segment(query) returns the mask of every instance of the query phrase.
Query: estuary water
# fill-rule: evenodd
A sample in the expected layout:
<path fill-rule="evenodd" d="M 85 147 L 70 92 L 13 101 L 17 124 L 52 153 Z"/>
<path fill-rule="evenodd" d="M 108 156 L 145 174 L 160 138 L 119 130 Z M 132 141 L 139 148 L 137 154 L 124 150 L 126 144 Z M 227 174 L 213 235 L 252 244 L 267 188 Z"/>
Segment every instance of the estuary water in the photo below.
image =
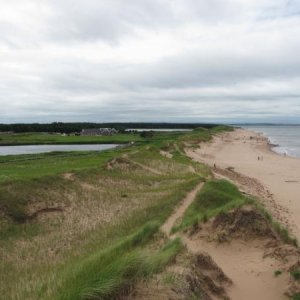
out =
<path fill-rule="evenodd" d="M 56 151 L 60 152 L 75 151 L 102 151 L 115 148 L 119 145 L 115 144 L 77 144 L 75 145 L 31 145 L 9 146 L 0 146 L 0 156 L 11 155 L 32 154 L 52 152 Z"/>
<path fill-rule="evenodd" d="M 243 128 L 255 131 L 261 133 L 268 138 L 271 144 L 276 145 L 272 150 L 280 154 L 286 154 L 290 156 L 296 157 L 300 157 L 300 125 L 248 125 L 246 126 L 242 126 Z"/>

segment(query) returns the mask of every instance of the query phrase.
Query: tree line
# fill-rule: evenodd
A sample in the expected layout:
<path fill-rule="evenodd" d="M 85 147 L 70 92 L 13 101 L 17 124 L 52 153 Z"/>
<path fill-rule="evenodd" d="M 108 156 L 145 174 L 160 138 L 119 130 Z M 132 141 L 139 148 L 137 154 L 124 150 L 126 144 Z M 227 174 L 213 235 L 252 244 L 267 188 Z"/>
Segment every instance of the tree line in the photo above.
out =
<path fill-rule="evenodd" d="M 27 123 L 5 124 L 0 124 L 0 132 L 13 132 L 17 133 L 30 132 L 68 133 L 80 132 L 84 129 L 95 128 L 115 128 L 121 132 L 124 132 L 127 128 L 142 129 L 192 129 L 200 127 L 207 128 L 212 128 L 218 124 L 191 123 L 137 123 L 133 122 L 125 123 L 101 123 L 79 122 L 73 123 L 55 122 L 52 123 L 43 124 L 41 123 Z"/>

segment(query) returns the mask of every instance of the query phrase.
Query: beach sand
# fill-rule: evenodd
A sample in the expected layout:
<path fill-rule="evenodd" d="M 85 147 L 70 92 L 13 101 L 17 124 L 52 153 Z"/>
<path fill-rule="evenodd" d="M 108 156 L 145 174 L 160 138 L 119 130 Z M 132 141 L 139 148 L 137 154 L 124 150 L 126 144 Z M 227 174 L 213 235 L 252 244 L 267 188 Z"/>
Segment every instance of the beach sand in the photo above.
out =
<path fill-rule="evenodd" d="M 263 136 L 254 132 L 242 129 L 237 129 L 231 132 L 227 132 L 215 137 L 210 143 L 205 143 L 201 144 L 199 149 L 186 150 L 188 155 L 195 160 L 204 162 L 211 166 L 216 165 L 216 172 L 217 176 L 228 178 L 237 183 L 241 189 L 249 193 L 260 197 L 275 219 L 289 228 L 293 235 L 300 241 L 300 159 L 286 156 L 280 155 L 272 151 L 267 139 Z"/>
<path fill-rule="evenodd" d="M 203 162 L 213 167 L 213 172 L 216 178 L 224 178 L 233 182 L 239 187 L 242 192 L 256 196 L 262 201 L 275 220 L 287 227 L 296 238 L 300 241 L 300 159 L 281 155 L 272 151 L 267 139 L 263 136 L 257 133 L 242 129 L 237 129 L 231 132 L 227 132 L 214 137 L 210 143 L 201 143 L 198 149 L 186 149 L 187 155 L 197 161 Z M 186 244 L 195 251 L 207 251 L 221 268 L 233 281 L 233 286 L 229 291 L 230 298 L 234 300 L 250 300 L 254 299 L 263 300 L 273 300 L 288 299 L 283 294 L 290 282 L 287 272 L 279 278 L 274 278 L 274 271 L 282 268 L 281 262 L 275 259 L 266 259 L 264 253 L 266 249 L 264 243 L 254 241 L 244 244 L 240 241 L 231 242 L 230 244 L 221 246 L 214 246 L 210 243 L 206 243 L 201 239 L 192 240 L 186 237 Z"/>

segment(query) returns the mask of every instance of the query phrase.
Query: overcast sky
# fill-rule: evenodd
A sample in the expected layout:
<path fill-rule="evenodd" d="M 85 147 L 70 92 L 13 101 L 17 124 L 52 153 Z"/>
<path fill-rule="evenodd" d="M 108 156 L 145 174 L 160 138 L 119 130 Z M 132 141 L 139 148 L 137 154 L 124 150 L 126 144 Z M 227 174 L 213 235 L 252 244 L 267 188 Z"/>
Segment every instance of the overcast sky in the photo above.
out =
<path fill-rule="evenodd" d="M 123 121 L 216 122 L 253 121 L 300 122 L 300 0 L 4 0 L 0 1 L 0 123 L 21 122 L 76 121 Z"/>

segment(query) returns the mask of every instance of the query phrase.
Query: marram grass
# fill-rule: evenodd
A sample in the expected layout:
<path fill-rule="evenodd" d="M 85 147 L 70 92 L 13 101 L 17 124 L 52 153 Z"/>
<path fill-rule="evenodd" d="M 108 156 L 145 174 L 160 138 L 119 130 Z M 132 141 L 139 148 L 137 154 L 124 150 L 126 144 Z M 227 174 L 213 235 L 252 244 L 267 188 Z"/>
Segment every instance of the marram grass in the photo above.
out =
<path fill-rule="evenodd" d="M 149 223 L 134 234 L 126 238 L 122 241 L 99 253 L 95 253 L 78 264 L 70 267 L 66 272 L 62 274 L 61 283 L 61 288 L 57 291 L 57 295 L 52 296 L 53 299 L 62 300 L 97 299 L 112 299 L 118 295 L 124 293 L 138 281 L 151 275 L 152 274 L 162 270 L 167 263 L 182 249 L 182 245 L 179 239 L 174 240 L 168 244 L 159 251 L 153 253 L 146 251 L 142 246 L 149 242 L 153 236 L 158 230 L 158 224 L 154 223 Z"/>

